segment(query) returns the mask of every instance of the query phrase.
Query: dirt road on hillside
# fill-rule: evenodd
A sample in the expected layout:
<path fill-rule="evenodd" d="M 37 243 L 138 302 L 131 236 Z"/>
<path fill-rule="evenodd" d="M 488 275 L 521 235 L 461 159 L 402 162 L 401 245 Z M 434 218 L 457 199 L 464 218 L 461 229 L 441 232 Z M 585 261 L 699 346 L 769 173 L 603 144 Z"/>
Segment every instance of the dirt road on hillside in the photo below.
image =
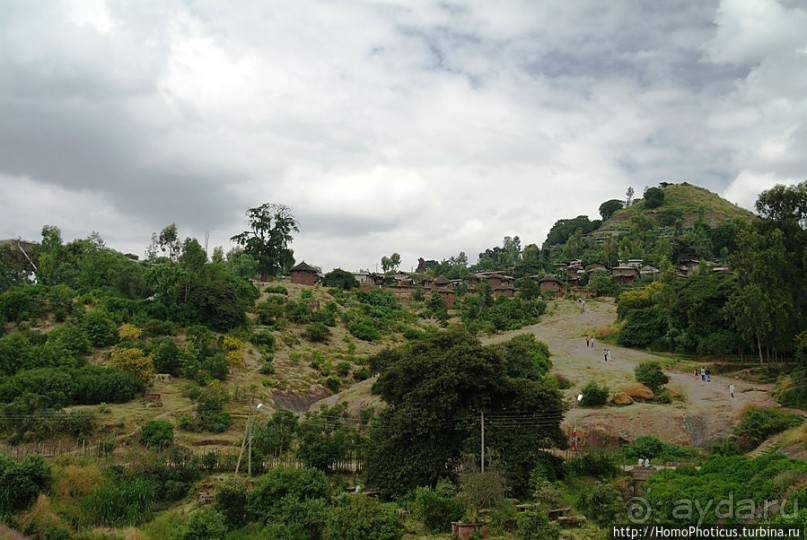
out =
<path fill-rule="evenodd" d="M 756 384 L 721 376 L 712 376 L 710 383 L 703 382 L 692 374 L 666 371 L 670 379 L 669 390 L 681 394 L 681 398 L 668 405 L 639 403 L 623 407 L 610 406 L 597 409 L 573 408 L 566 414 L 565 422 L 567 426 L 576 426 L 584 444 L 597 445 L 606 441 L 629 441 L 644 435 L 653 435 L 667 442 L 705 446 L 732 433 L 743 408 L 749 404 L 772 407 L 778 406 L 769 395 L 772 385 Z M 482 340 L 487 344 L 505 341 L 518 334 L 531 333 L 549 346 L 552 355 L 553 371 L 571 380 L 573 387 L 565 392 L 570 404 L 576 402 L 575 397 L 583 386 L 592 380 L 608 385 L 612 390 L 623 384 L 635 382 L 634 369 L 640 361 L 665 359 L 649 353 L 596 343 L 594 347 L 586 347 L 585 334 L 594 335 L 594 330 L 609 326 L 616 318 L 615 305 L 608 301 L 590 301 L 585 304 L 557 302 L 540 324 Z M 611 350 L 611 362 L 603 362 L 603 347 Z M 732 383 L 736 385 L 735 397 L 731 398 L 728 387 Z"/>

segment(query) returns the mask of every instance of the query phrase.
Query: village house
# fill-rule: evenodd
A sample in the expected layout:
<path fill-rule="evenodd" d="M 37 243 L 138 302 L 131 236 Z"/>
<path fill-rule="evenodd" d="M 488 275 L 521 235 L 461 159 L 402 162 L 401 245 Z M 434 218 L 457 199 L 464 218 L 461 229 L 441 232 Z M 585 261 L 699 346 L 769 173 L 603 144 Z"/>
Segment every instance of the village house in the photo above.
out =
<path fill-rule="evenodd" d="M 440 276 L 435 279 L 434 278 L 433 284 L 434 288 L 439 289 L 444 289 L 448 287 L 451 283 L 451 281 L 447 279 L 447 278 L 443 276 Z"/>
<path fill-rule="evenodd" d="M 622 284 L 629 284 L 635 282 L 640 278 L 640 274 L 637 268 L 621 264 L 618 266 L 613 268 L 611 272 L 612 275 L 616 281 Z"/>
<path fill-rule="evenodd" d="M 456 304 L 456 296 L 455 292 L 451 289 L 447 288 L 442 288 L 437 291 L 442 297 L 446 304 L 448 309 L 454 309 Z"/>
<path fill-rule="evenodd" d="M 510 283 L 505 283 L 500 286 L 493 289 L 494 298 L 505 297 L 509 298 L 515 296 L 515 289 Z"/>
<path fill-rule="evenodd" d="M 290 276 L 291 283 L 312 286 L 316 284 L 320 281 L 321 277 L 320 270 L 309 265 L 303 261 L 290 269 L 291 278 Z"/>
<path fill-rule="evenodd" d="M 542 295 L 549 292 L 559 293 L 562 289 L 562 283 L 555 276 L 547 275 L 538 280 L 539 288 Z"/>

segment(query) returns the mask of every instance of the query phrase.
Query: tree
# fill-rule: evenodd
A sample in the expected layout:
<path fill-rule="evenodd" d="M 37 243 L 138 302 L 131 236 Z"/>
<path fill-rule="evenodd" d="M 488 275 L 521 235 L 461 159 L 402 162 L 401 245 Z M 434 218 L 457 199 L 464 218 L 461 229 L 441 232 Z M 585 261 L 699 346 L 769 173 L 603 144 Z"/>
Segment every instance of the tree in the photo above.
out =
<path fill-rule="evenodd" d="M 109 366 L 120 370 L 121 371 L 133 373 L 141 382 L 146 383 L 150 381 L 154 373 L 153 358 L 137 348 L 120 348 L 115 350 L 110 354 Z"/>
<path fill-rule="evenodd" d="M 599 208 L 599 212 L 601 216 L 603 221 L 610 219 L 616 212 L 624 207 L 624 202 L 620 200 L 616 199 L 611 199 L 601 204 Z"/>
<path fill-rule="evenodd" d="M 664 192 L 661 188 L 657 187 L 651 187 L 646 189 L 644 193 L 645 207 L 649 209 L 657 208 L 663 205 L 664 201 Z"/>
<path fill-rule="evenodd" d="M 416 341 L 393 351 L 382 352 L 383 359 L 369 359 L 372 366 L 385 366 L 374 388 L 390 406 L 381 413 L 378 423 L 371 427 L 366 463 L 367 480 L 386 497 L 399 496 L 419 486 L 435 485 L 439 478 L 451 474 L 468 448 L 479 448 L 478 424 L 473 421 L 483 409 L 486 414 L 514 414 L 517 410 L 541 418 L 541 422 L 525 422 L 514 429 L 510 422 L 491 422 L 485 427 L 490 433 L 488 448 L 502 456 L 501 462 L 514 494 L 524 493 L 529 475 L 539 459 L 539 449 L 566 443 L 559 426 L 563 408 L 562 398 L 554 384 L 548 381 L 509 377 L 508 359 L 498 347 L 484 347 L 478 340 L 461 329 L 437 333 L 429 339 Z"/>
<path fill-rule="evenodd" d="M 339 288 L 347 290 L 354 288 L 358 288 L 359 284 L 352 273 L 338 268 L 337 268 L 326 274 L 325 274 L 323 282 L 325 286 Z"/>
<path fill-rule="evenodd" d="M 163 228 L 159 234 L 155 233 L 152 236 L 152 240 L 147 252 L 147 257 L 152 260 L 156 258 L 158 249 L 172 262 L 176 262 L 181 249 L 181 244 L 178 231 L 176 224 L 173 223 Z"/>
<path fill-rule="evenodd" d="M 384 273 L 395 272 L 401 263 L 401 259 L 400 254 L 394 253 L 389 257 L 383 256 L 381 259 L 382 270 Z"/>
<path fill-rule="evenodd" d="M 789 220 L 793 220 L 799 223 L 802 228 L 807 228 L 807 180 L 797 185 L 787 186 L 778 184 L 772 188 L 761 193 L 755 205 L 756 210 L 762 217 L 777 222 L 783 222 Z"/>
<path fill-rule="evenodd" d="M 270 276 L 274 276 L 288 270 L 294 264 L 293 251 L 288 246 L 293 239 L 291 232 L 299 232 L 298 225 L 288 206 L 278 204 L 266 203 L 258 207 L 249 209 L 246 213 L 250 229 L 232 237 L 231 240 L 244 247 L 244 251 L 255 259 L 260 277 L 262 281 L 268 280 Z"/>
<path fill-rule="evenodd" d="M 669 381 L 669 377 L 662 371 L 660 363 L 655 361 L 643 362 L 634 368 L 636 380 L 640 383 L 650 388 L 654 393 L 658 393 Z"/>

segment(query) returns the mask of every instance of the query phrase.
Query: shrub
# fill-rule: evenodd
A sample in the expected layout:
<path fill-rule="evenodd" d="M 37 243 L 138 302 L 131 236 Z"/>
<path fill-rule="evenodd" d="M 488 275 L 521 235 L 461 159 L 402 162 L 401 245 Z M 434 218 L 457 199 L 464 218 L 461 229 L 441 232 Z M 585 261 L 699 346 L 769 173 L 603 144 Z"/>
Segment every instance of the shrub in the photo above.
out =
<path fill-rule="evenodd" d="M 264 289 L 264 292 L 271 294 L 281 294 L 286 296 L 288 295 L 288 291 L 285 287 L 281 286 L 269 286 Z"/>
<path fill-rule="evenodd" d="M 519 514 L 517 519 L 518 527 L 518 536 L 519 540 L 558 540 L 560 537 L 560 530 L 558 525 L 550 522 L 546 513 L 542 511 L 529 511 Z"/>
<path fill-rule="evenodd" d="M 313 342 L 322 342 L 327 340 L 330 335 L 330 331 L 326 324 L 322 322 L 313 322 L 307 326 L 305 332 L 306 338 Z"/>
<path fill-rule="evenodd" d="M 141 430 L 140 441 L 147 446 L 153 448 L 164 448 L 173 444 L 173 423 L 162 420 L 149 420 L 142 426 Z"/>
<path fill-rule="evenodd" d="M 685 447 L 667 443 L 660 440 L 653 436 L 644 436 L 622 446 L 620 450 L 627 460 L 632 462 L 640 458 L 658 459 L 662 461 L 670 461 L 691 460 L 698 457 L 698 449 L 691 447 Z"/>
<path fill-rule="evenodd" d="M 34 502 L 40 493 L 49 489 L 53 480 L 52 472 L 48 463 L 40 455 L 31 455 L 24 458 L 18 463 L 10 457 L 0 454 L 0 521 L 6 521 L 14 514 L 27 508 Z"/>
<path fill-rule="evenodd" d="M 338 376 L 332 375 L 327 377 L 324 384 L 331 392 L 335 393 L 339 392 L 341 385 L 341 381 Z"/>
<path fill-rule="evenodd" d="M 660 363 L 655 361 L 643 362 L 634 368 L 636 380 L 640 383 L 650 388 L 654 393 L 658 393 L 669 381 L 669 377 L 662 371 Z"/>
<path fill-rule="evenodd" d="M 98 347 L 105 347 L 115 343 L 117 336 L 117 326 L 109 314 L 101 310 L 90 310 L 84 313 L 81 318 L 81 325 L 93 346 Z"/>
<path fill-rule="evenodd" d="M 423 523 L 431 533 L 450 532 L 452 522 L 461 519 L 463 512 L 463 507 L 456 497 L 457 493 L 456 487 L 449 480 L 445 479 L 438 482 L 436 488 L 426 487 L 419 487 L 415 492 L 412 508 L 414 516 Z"/>
<path fill-rule="evenodd" d="M 360 495 L 348 499 L 341 504 L 332 508 L 328 514 L 324 537 L 325 540 L 397 540 L 403 537 L 403 528 L 397 509 L 393 504 L 384 504 L 375 499 Z"/>
<path fill-rule="evenodd" d="M 351 363 L 347 361 L 342 361 L 337 364 L 336 370 L 338 375 L 345 377 L 350 373 Z"/>
<path fill-rule="evenodd" d="M 586 491 L 581 498 L 581 505 L 586 516 L 593 521 L 601 526 L 607 526 L 616 522 L 620 514 L 624 513 L 624 508 L 621 495 L 619 491 L 606 483 L 598 482 L 593 488 Z"/>
<path fill-rule="evenodd" d="M 621 470 L 614 455 L 604 452 L 585 452 L 579 454 L 575 457 L 566 461 L 563 466 L 568 472 L 578 476 L 590 476 L 602 479 L 607 479 L 615 477 Z"/>
<path fill-rule="evenodd" d="M 366 341 L 376 341 L 380 336 L 378 330 L 369 323 L 362 321 L 355 321 L 348 326 L 348 329 L 351 334 L 357 338 Z"/>
<path fill-rule="evenodd" d="M 236 528 L 243 526 L 247 521 L 248 517 L 246 508 L 248 491 L 246 484 L 236 480 L 232 480 L 220 486 L 215 495 L 214 506 L 224 517 L 226 523 L 230 526 Z"/>
<path fill-rule="evenodd" d="M 804 418 L 797 414 L 771 408 L 763 408 L 755 406 L 751 406 L 746 411 L 740 423 L 736 429 L 735 434 L 745 439 L 754 447 L 758 446 L 768 438 L 776 434 L 792 428 L 800 426 L 803 422 Z"/>
<path fill-rule="evenodd" d="M 274 350 L 276 342 L 274 334 L 270 332 L 266 331 L 258 332 L 250 337 L 250 341 L 255 345 L 259 347 L 263 347 L 270 351 Z"/>
<path fill-rule="evenodd" d="M 273 363 L 274 362 L 266 362 L 261 365 L 261 366 L 259 370 L 260 373 L 264 375 L 273 375 L 275 372 L 275 367 Z"/>
<path fill-rule="evenodd" d="M 593 407 L 605 405 L 607 402 L 609 394 L 609 389 L 606 385 L 601 385 L 593 381 L 591 381 L 583 387 L 581 393 L 583 397 L 580 402 L 581 406 Z"/>
<path fill-rule="evenodd" d="M 169 540 L 223 540 L 227 533 L 227 529 L 222 514 L 211 509 L 203 509 L 192 513 L 187 521 L 171 531 L 169 535 Z"/>
<path fill-rule="evenodd" d="M 353 376 L 356 381 L 361 381 L 365 380 L 369 378 L 371 374 L 369 368 L 365 366 L 353 372 Z"/>
<path fill-rule="evenodd" d="M 255 515 L 260 522 L 279 526 L 285 529 L 286 538 L 321 538 L 327 517 L 327 501 L 330 496 L 330 487 L 326 475 L 321 471 L 309 468 L 301 469 L 276 468 L 271 470 L 258 481 L 255 487 L 247 496 L 247 511 Z M 290 531 L 296 534 L 289 536 Z M 274 538 L 279 536 L 265 536 Z"/>

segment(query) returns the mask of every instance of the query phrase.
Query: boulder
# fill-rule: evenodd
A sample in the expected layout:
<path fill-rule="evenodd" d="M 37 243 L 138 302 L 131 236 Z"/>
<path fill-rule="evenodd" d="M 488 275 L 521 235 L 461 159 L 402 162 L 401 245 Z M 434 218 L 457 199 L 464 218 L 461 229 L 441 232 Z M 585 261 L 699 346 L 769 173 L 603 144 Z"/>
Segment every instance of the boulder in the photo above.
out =
<path fill-rule="evenodd" d="M 623 406 L 631 405 L 634 402 L 630 395 L 622 391 L 618 391 L 613 394 L 611 401 L 614 405 Z"/>
<path fill-rule="evenodd" d="M 654 399 L 654 392 L 648 387 L 639 383 L 632 383 L 634 384 L 625 385 L 619 388 L 619 389 L 635 400 L 639 400 L 648 401 Z"/>

